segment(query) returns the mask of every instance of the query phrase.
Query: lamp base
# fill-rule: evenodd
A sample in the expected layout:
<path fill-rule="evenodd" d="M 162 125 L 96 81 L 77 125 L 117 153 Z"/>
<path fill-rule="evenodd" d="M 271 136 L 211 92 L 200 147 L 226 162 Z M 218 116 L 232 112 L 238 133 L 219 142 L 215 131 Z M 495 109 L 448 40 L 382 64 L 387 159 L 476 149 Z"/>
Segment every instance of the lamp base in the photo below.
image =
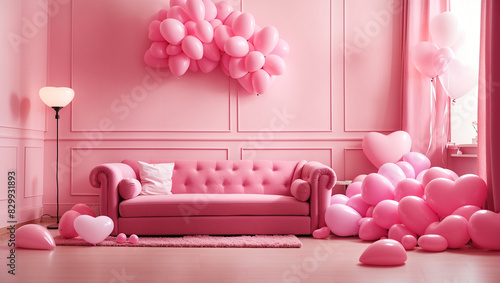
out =
<path fill-rule="evenodd" d="M 55 224 L 51 224 L 46 227 L 48 229 L 58 229 L 59 224 L 57 223 L 53 223 Z"/>

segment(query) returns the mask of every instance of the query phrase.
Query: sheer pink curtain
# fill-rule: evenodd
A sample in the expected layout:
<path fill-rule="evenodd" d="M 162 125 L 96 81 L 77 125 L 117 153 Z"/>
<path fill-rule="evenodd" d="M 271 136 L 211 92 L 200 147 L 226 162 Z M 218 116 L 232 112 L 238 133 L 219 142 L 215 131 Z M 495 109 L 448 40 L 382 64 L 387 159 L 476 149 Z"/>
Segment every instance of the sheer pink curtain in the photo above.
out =
<path fill-rule="evenodd" d="M 481 43 L 480 60 L 478 106 L 478 138 L 479 142 L 478 147 L 479 154 L 478 161 L 478 168 L 480 176 L 486 180 L 488 185 L 488 196 L 486 204 L 486 208 L 500 213 L 500 148 L 494 145 L 500 145 L 500 99 L 499 95 L 500 87 L 500 37 L 498 37 L 500 30 L 500 1 L 488 0 L 482 0 L 481 27 Z"/>
<path fill-rule="evenodd" d="M 411 56 L 412 48 L 420 42 L 427 41 L 432 41 L 429 30 L 429 21 L 435 16 L 443 12 L 448 10 L 449 5 L 448 0 L 431 0 L 413 1 L 403 0 L 404 24 L 403 48 L 405 63 L 403 77 L 403 129 L 411 135 L 412 139 L 412 151 L 414 151 L 426 154 L 431 161 L 433 166 L 444 166 L 443 158 L 444 148 L 448 140 L 449 133 L 448 129 L 449 99 L 445 92 L 438 81 L 431 82 L 431 79 L 420 74 L 413 64 Z M 432 92 L 435 88 L 435 94 Z"/>

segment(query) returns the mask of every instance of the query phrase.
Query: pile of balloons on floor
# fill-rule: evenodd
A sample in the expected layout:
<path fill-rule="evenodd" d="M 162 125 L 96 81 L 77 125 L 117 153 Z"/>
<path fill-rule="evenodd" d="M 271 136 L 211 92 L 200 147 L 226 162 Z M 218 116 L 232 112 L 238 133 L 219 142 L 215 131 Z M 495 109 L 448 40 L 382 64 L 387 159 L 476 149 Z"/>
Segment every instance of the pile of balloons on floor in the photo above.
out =
<path fill-rule="evenodd" d="M 411 151 L 411 139 L 408 133 L 401 130 L 388 135 L 372 132 L 364 137 L 362 145 L 365 155 L 378 168 L 378 172 L 357 176 L 347 188 L 345 194 L 336 194 L 331 197 L 331 204 L 327 209 L 325 215 L 326 227 L 316 230 L 314 234 L 315 238 L 326 238 L 331 232 L 339 237 L 358 236 L 364 241 L 377 241 L 367 248 L 360 258 L 361 263 L 372 265 L 403 265 L 407 258 L 406 251 L 414 249 L 418 247 L 423 250 L 436 252 L 448 249 L 459 249 L 469 244 L 477 248 L 492 250 L 500 250 L 500 214 L 481 209 L 487 198 L 487 185 L 483 179 L 473 174 L 459 176 L 449 169 L 431 166 L 429 159 L 423 154 Z"/>
<path fill-rule="evenodd" d="M 149 37 L 152 42 L 150 48 L 145 52 L 144 61 L 148 65 L 155 68 L 168 68 L 173 75 L 180 77 L 188 71 L 207 73 L 211 72 L 219 66 L 226 75 L 237 80 L 246 91 L 252 94 L 263 94 L 268 90 L 274 77 L 283 74 L 286 68 L 284 58 L 289 52 L 289 46 L 284 40 L 279 38 L 278 30 L 273 26 L 268 26 L 261 28 L 256 24 L 254 16 L 250 13 L 237 10 L 227 1 L 222 1 L 215 4 L 210 0 L 170 0 L 170 7 L 159 11 L 156 19 L 152 21 L 149 27 Z"/>

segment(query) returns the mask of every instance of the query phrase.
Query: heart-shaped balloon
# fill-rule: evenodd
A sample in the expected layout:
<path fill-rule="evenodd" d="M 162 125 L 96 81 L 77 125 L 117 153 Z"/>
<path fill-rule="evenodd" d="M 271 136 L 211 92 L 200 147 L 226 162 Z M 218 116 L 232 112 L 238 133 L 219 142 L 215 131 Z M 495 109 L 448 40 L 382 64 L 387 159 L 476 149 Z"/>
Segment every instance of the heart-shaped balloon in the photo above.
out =
<path fill-rule="evenodd" d="M 500 213 L 496 213 L 492 211 L 484 210 L 480 210 L 473 214 L 470 218 L 468 227 L 472 242 L 474 243 L 474 245 L 480 248 L 492 250 L 500 250 Z"/>
<path fill-rule="evenodd" d="M 422 184 L 422 183 L 415 179 L 412 179 L 408 178 L 399 182 L 395 188 L 394 193 L 394 200 L 399 201 L 403 198 L 407 196 L 413 196 L 422 197 L 424 194 L 424 188 Z"/>
<path fill-rule="evenodd" d="M 486 199 L 487 193 L 487 185 L 483 179 L 473 174 L 467 174 L 460 177 L 455 181 L 441 178 L 435 179 L 428 183 L 425 189 L 425 194 L 426 200 L 431 208 L 441 217 L 447 216 L 453 213 L 457 209 L 466 205 L 474 205 L 479 207 L 483 205 Z"/>
<path fill-rule="evenodd" d="M 398 211 L 398 202 L 393 200 L 383 200 L 376 205 L 373 211 L 373 218 L 378 225 L 383 228 L 388 229 L 395 224 L 401 224 L 401 222 Z"/>
<path fill-rule="evenodd" d="M 318 239 L 322 239 L 327 238 L 330 234 L 331 231 L 330 230 L 327 226 L 320 228 L 313 231 L 313 238 Z"/>
<path fill-rule="evenodd" d="M 365 135 L 362 142 L 363 151 L 370 162 L 378 168 L 386 163 L 395 163 L 399 161 L 405 153 L 411 152 L 411 137 L 406 131 L 397 131 L 387 135 L 376 132 L 371 132 Z"/>
<path fill-rule="evenodd" d="M 424 250 L 434 252 L 439 252 L 443 251 L 447 249 L 448 245 L 447 241 L 443 236 L 434 234 L 425 234 L 427 235 L 420 236 L 418 240 L 418 245 Z"/>
<path fill-rule="evenodd" d="M 459 98 L 469 93 L 472 89 L 476 87 L 478 83 L 478 72 L 474 67 L 466 65 L 459 60 L 455 58 L 448 66 L 448 70 L 443 76 L 447 76 L 447 81 L 450 82 L 447 86 L 446 89 L 450 98 L 455 99 Z"/>
<path fill-rule="evenodd" d="M 361 193 L 361 187 L 362 183 L 361 181 L 357 181 L 352 183 L 347 187 L 345 194 L 349 198 L 353 196 Z"/>
<path fill-rule="evenodd" d="M 325 216 L 325 221 L 329 229 L 336 235 L 341 237 L 358 235 L 359 231 L 359 227 L 358 222 L 362 218 L 360 214 L 355 210 L 347 205 L 339 204 L 333 204 L 326 209 Z"/>
<path fill-rule="evenodd" d="M 454 60 L 455 56 L 452 49 L 448 47 L 444 47 L 440 48 L 435 43 L 431 42 L 424 41 L 419 43 L 413 48 L 411 56 L 412 56 L 413 62 L 418 71 L 423 75 L 430 78 L 433 78 L 442 74 L 448 69 L 450 63 Z"/>
<path fill-rule="evenodd" d="M 394 188 L 392 184 L 388 179 L 381 175 L 377 173 L 371 173 L 363 180 L 361 188 L 361 194 L 364 201 L 369 204 L 374 205 L 378 204 L 381 201 L 387 199 L 394 199 Z"/>
<path fill-rule="evenodd" d="M 104 216 L 99 216 L 95 218 L 91 216 L 87 215 L 79 215 L 74 221 L 74 226 L 76 231 L 85 241 L 94 245 L 101 242 L 109 236 L 114 228 L 114 224 L 111 218 Z"/>
<path fill-rule="evenodd" d="M 402 238 L 401 242 L 405 250 L 411 250 L 415 248 L 417 244 L 417 240 L 416 236 L 410 235 L 406 235 Z"/>
<path fill-rule="evenodd" d="M 427 185 L 427 184 L 431 181 L 438 178 L 442 178 L 454 181 L 455 179 L 450 173 L 449 171 L 444 168 L 438 167 L 433 167 L 427 170 L 426 170 L 422 177 L 422 183 L 425 189 Z"/>
<path fill-rule="evenodd" d="M 415 237 L 416 239 L 416 233 L 407 228 L 404 224 L 396 224 L 392 226 L 391 226 L 388 232 L 388 238 L 391 239 L 395 240 L 402 243 L 402 241 L 403 237 L 407 235 L 411 235 Z"/>
<path fill-rule="evenodd" d="M 53 238 L 49 231 L 45 227 L 35 224 L 27 224 L 17 229 L 15 232 L 16 247 L 21 248 L 29 249 L 46 250 L 53 250 L 56 246 Z"/>
<path fill-rule="evenodd" d="M 64 213 L 60 220 L 59 226 L 58 229 L 61 236 L 68 239 L 77 237 L 78 235 L 74 227 L 74 220 L 82 214 L 78 211 L 70 210 Z"/>
<path fill-rule="evenodd" d="M 415 171 L 415 176 L 418 176 L 421 172 L 430 168 L 431 164 L 430 160 L 425 155 L 418 152 L 411 152 L 404 154 L 402 158 L 402 160 L 411 164 Z"/>
<path fill-rule="evenodd" d="M 404 173 L 406 177 L 406 178 L 410 178 L 414 179 L 416 177 L 415 173 L 415 169 L 413 167 L 409 162 L 405 161 L 400 161 L 395 164 L 400 167 Z"/>
<path fill-rule="evenodd" d="M 365 217 L 367 211 L 370 206 L 370 204 L 367 204 L 363 199 L 361 194 L 357 194 L 349 198 L 349 199 L 346 204 L 348 206 L 356 210 L 361 216 L 361 217 Z"/>
<path fill-rule="evenodd" d="M 419 235 L 425 235 L 425 230 L 431 223 L 439 221 L 439 219 L 437 215 L 429 206 L 423 199 L 415 196 L 407 196 L 402 199 L 399 203 L 398 208 L 400 218 L 403 224 L 412 231 Z"/>
<path fill-rule="evenodd" d="M 452 214 L 453 215 L 459 215 L 463 217 L 469 221 L 470 217 L 476 212 L 480 210 L 481 210 L 481 208 L 477 206 L 473 205 L 465 205 L 467 206 L 463 206 L 455 210 Z"/>
<path fill-rule="evenodd" d="M 458 17 L 454 13 L 447 11 L 433 17 L 430 22 L 429 27 L 430 32 L 433 42 L 437 43 L 440 46 L 451 46 L 459 39 L 461 32 L 459 21 Z"/>
<path fill-rule="evenodd" d="M 350 198 L 345 195 L 341 194 L 333 194 L 335 195 L 331 196 L 330 205 L 337 204 L 343 204 L 345 205 L 348 201 L 349 199 Z"/>
<path fill-rule="evenodd" d="M 369 265 L 386 266 L 391 266 L 400 265 L 404 264 L 407 259 L 406 251 L 402 244 L 397 241 L 389 239 L 383 239 L 375 242 L 369 246 L 365 250 L 360 257 L 359 260 L 361 263 Z"/>
<path fill-rule="evenodd" d="M 406 178 L 406 177 L 405 173 L 401 167 L 394 163 L 384 163 L 379 169 L 377 173 L 382 175 L 388 179 L 393 185 L 395 187 L 399 181 L 400 181 Z"/>
<path fill-rule="evenodd" d="M 439 222 L 435 222 L 430 224 L 426 229 L 425 234 L 435 234 L 443 236 L 447 240 L 448 248 L 460 248 L 464 246 L 469 242 L 470 238 L 468 227 L 468 221 L 464 217 L 457 215 L 449 215 Z"/>
<path fill-rule="evenodd" d="M 373 218 L 367 218 L 360 224 L 359 235 L 360 239 L 367 241 L 371 241 L 378 240 L 382 238 L 387 236 L 387 229 L 383 228 L 376 224 Z"/>
<path fill-rule="evenodd" d="M 442 74 L 448 70 L 449 64 L 453 61 L 455 57 L 454 53 L 452 49 L 448 47 L 442 47 L 436 51 L 433 58 L 434 62 L 433 63 L 436 70 L 438 76 Z"/>

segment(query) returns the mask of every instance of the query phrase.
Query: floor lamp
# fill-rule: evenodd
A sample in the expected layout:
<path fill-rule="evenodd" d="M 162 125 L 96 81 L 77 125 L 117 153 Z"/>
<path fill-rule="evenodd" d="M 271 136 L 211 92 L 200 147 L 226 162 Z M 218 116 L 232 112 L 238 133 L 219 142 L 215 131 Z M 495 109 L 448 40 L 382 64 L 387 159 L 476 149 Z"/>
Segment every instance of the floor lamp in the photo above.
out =
<path fill-rule="evenodd" d="M 64 87 L 44 87 L 39 90 L 39 95 L 42 101 L 48 106 L 52 108 L 56 111 L 55 117 L 57 124 L 56 151 L 56 170 L 57 206 L 57 210 L 56 219 L 57 223 L 47 226 L 48 229 L 58 229 L 59 223 L 59 185 L 58 174 L 59 168 L 58 164 L 59 156 L 59 111 L 73 100 L 74 96 L 74 90 L 70 88 Z"/>

